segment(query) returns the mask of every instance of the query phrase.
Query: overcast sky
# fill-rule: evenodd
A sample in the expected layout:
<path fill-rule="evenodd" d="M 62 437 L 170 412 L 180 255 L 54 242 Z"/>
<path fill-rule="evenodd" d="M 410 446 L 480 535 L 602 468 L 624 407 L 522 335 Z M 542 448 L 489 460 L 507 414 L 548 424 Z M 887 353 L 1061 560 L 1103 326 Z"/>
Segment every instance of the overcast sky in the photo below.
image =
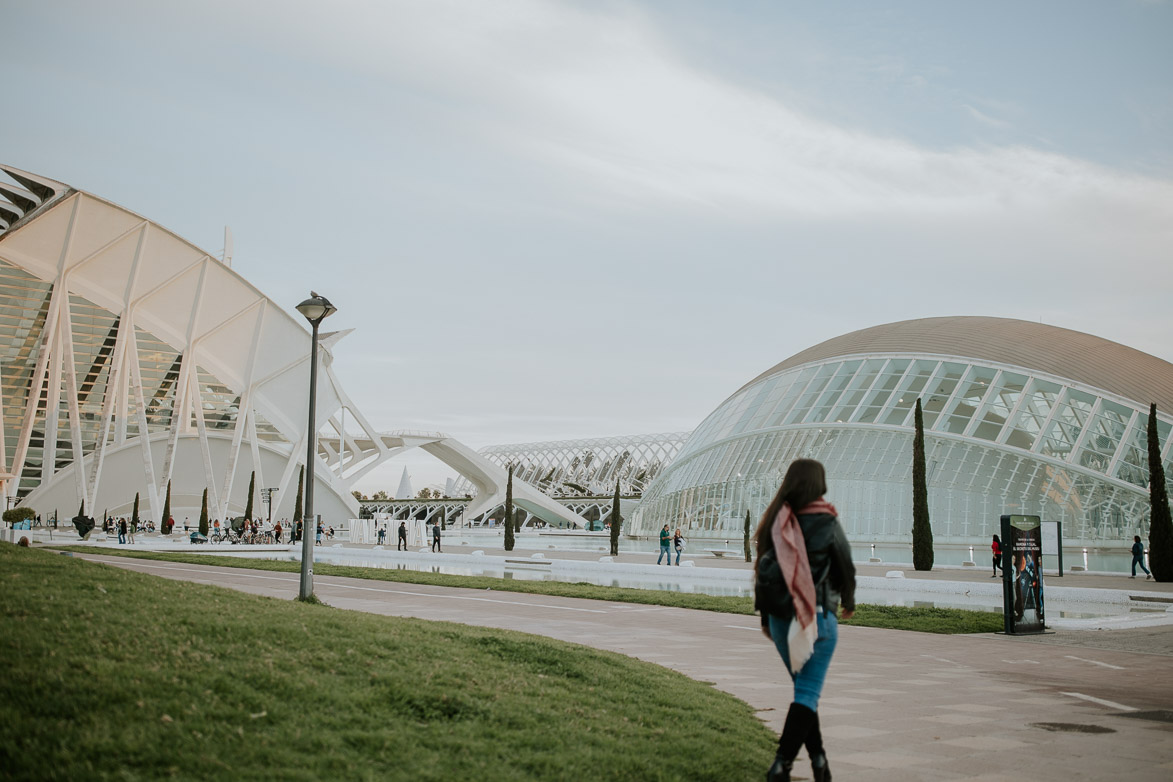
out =
<path fill-rule="evenodd" d="M 357 329 L 335 348 L 337 374 L 376 427 L 442 430 L 475 447 L 489 444 L 691 429 L 742 383 L 804 347 L 855 329 L 909 318 L 961 314 L 1022 318 L 1085 331 L 1173 360 L 1173 5 L 1165 2 L 797 3 L 479 1 L 79 2 L 0 0 L 0 62 L 6 79 L 0 113 L 0 161 L 63 181 L 139 212 L 214 253 L 223 246 L 223 226 L 233 228 L 236 270 L 290 310 L 313 287 L 339 306 L 327 327 Z M 358 488 L 394 490 L 407 463 L 417 488 L 451 473 L 424 454 L 372 472 Z"/>

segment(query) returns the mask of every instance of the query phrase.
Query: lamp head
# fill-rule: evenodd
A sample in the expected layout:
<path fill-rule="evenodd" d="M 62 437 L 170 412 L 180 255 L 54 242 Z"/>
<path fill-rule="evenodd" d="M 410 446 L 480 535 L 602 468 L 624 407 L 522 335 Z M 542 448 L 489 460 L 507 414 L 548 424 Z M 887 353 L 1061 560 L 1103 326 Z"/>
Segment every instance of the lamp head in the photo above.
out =
<path fill-rule="evenodd" d="M 296 308 L 311 324 L 315 325 L 338 310 L 325 297 L 311 291 L 311 297 L 298 304 Z"/>

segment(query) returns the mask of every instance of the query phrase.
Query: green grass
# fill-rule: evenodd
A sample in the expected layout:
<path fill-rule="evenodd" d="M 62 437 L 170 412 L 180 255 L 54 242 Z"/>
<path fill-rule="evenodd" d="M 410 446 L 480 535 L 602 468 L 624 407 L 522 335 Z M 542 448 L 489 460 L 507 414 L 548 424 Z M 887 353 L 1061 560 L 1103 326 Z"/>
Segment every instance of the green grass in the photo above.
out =
<path fill-rule="evenodd" d="M 610 587 L 581 583 L 518 580 L 483 576 L 468 576 L 407 570 L 343 566 L 314 562 L 314 574 L 437 586 L 493 590 L 674 607 L 747 615 L 755 614 L 752 597 L 716 596 L 659 590 Z M 1001 614 L 948 608 L 859 605 L 853 619 L 842 623 L 849 626 L 874 627 L 945 634 L 997 632 L 1003 628 Z M 229 556 L 128 551 L 124 550 L 73 546 L 64 549 L 84 553 L 280 572 L 299 572 L 300 562 L 241 558 Z"/>
<path fill-rule="evenodd" d="M 0 679 L 0 778 L 62 780 L 246 779 L 547 780 L 555 779 L 724 780 L 757 778 L 771 761 L 774 738 L 741 701 L 682 675 L 623 656 L 524 634 L 418 620 L 390 618 L 261 597 L 125 571 L 42 550 L 0 545 L 0 638 L 5 673 Z"/>

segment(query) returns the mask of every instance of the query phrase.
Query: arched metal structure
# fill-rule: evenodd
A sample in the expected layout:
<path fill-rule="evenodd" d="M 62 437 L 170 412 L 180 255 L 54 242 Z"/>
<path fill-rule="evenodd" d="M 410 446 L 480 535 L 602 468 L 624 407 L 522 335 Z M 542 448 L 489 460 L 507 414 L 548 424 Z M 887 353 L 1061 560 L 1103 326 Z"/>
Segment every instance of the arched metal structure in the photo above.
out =
<path fill-rule="evenodd" d="M 246 505 L 250 473 L 256 472 L 256 489 L 277 488 L 273 517 L 292 516 L 298 471 L 306 460 L 310 336 L 303 323 L 265 296 L 221 260 L 153 222 L 105 199 L 9 166 L 0 166 L 11 180 L 0 179 L 0 500 L 14 497 L 23 504 L 72 516 L 80 503 L 91 514 L 128 512 L 136 492 L 143 496 L 143 518 L 160 519 L 169 483 L 175 517 L 197 514 L 206 488 L 211 516 L 240 515 Z M 346 330 L 321 335 L 317 400 L 316 510 L 330 520 L 356 517 L 359 509 L 349 487 L 374 466 L 408 447 L 423 447 L 468 477 L 487 505 L 504 496 L 506 471 L 447 436 L 435 433 L 378 433 L 348 397 L 331 369 L 333 349 Z M 522 482 L 515 483 L 518 504 L 535 513 L 581 526 L 583 520 Z"/>
<path fill-rule="evenodd" d="M 487 446 L 478 451 L 483 457 L 504 468 L 511 464 L 515 465 L 515 477 L 534 485 L 547 495 L 557 497 L 584 496 L 611 496 L 618 480 L 622 496 L 638 495 L 673 460 L 688 438 L 688 432 L 677 432 Z M 456 494 L 468 493 L 470 487 L 466 481 L 459 481 L 452 491 Z"/>
<path fill-rule="evenodd" d="M 1160 439 L 1167 477 L 1171 475 L 1169 434 L 1173 423 L 1173 365 L 1153 356 L 1091 335 L 1025 321 L 978 317 L 922 319 L 878 326 L 838 337 L 796 354 L 744 385 L 705 419 L 667 470 L 650 486 L 633 518 L 633 533 L 649 536 L 665 522 L 690 528 L 692 537 L 739 537 L 747 509 L 756 519 L 778 487 L 783 470 L 796 457 L 812 457 L 826 463 L 832 496 L 853 539 L 900 543 L 910 539 L 912 414 L 917 397 L 923 400 L 931 517 L 936 539 L 946 542 L 984 543 L 1001 513 L 1027 513 L 1063 523 L 1068 544 L 1122 543 L 1146 534 L 1149 511 L 1146 426 L 1150 403 L 1158 403 Z"/>

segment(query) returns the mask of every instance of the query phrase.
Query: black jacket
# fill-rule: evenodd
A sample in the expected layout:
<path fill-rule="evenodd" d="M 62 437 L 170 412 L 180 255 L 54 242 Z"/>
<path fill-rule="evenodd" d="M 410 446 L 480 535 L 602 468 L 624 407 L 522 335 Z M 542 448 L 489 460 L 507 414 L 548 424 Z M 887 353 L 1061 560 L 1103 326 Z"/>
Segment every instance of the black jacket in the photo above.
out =
<path fill-rule="evenodd" d="M 805 514 L 796 516 L 805 540 L 818 606 L 831 613 L 836 613 L 840 602 L 847 611 L 854 611 L 855 572 L 849 543 L 838 519 L 829 514 Z M 755 583 L 755 609 L 760 612 L 764 624 L 769 613 L 788 619 L 793 616 L 793 603 L 772 548 L 760 554 L 758 573 Z"/>

